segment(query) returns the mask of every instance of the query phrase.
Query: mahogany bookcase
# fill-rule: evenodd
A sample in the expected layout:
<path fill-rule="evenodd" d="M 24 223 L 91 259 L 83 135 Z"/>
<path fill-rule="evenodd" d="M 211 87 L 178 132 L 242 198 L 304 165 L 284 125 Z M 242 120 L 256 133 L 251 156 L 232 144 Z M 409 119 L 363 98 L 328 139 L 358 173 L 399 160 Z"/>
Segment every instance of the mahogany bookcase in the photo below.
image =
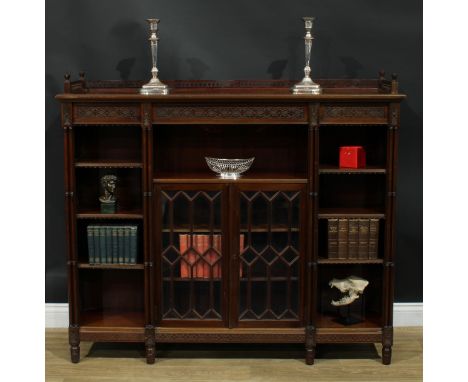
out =
<path fill-rule="evenodd" d="M 66 226 L 68 249 L 69 337 L 72 362 L 80 362 L 80 341 L 145 342 L 147 363 L 154 363 L 157 344 L 166 342 L 237 343 L 304 343 L 306 364 L 314 364 L 316 343 L 382 343 L 382 363 L 390 364 L 393 337 L 392 316 L 393 297 L 396 176 L 400 103 L 406 96 L 399 94 L 396 75 L 388 80 L 382 71 L 376 80 L 318 80 L 323 89 L 323 95 L 291 95 L 292 81 L 167 81 L 172 93 L 165 96 L 142 96 L 137 92 L 143 81 L 87 81 L 82 73 L 76 82 L 65 76 L 64 93 L 56 96 L 61 103 L 61 123 L 64 131 Z M 327 218 L 379 218 L 378 259 L 330 259 L 327 255 Z M 137 224 L 139 233 L 137 264 L 89 264 L 86 227 L 94 223 Z M 351 275 L 362 277 L 370 281 L 366 291 L 365 320 L 353 325 L 340 325 L 330 304 L 329 280 Z M 238 180 L 222 180 L 209 170 L 204 156 L 227 158 L 256 157 L 251 169 Z M 118 207 L 115 214 L 101 214 L 99 207 L 99 179 L 106 174 L 116 174 Z M 362 145 L 367 153 L 367 168 L 354 170 L 340 169 L 338 165 L 339 146 Z M 197 246 L 198 237 L 207 238 L 203 252 Z M 203 264 L 208 274 L 197 274 L 197 264 Z M 187 247 L 195 262 L 187 261 Z M 181 250 L 182 237 L 190 239 Z"/>

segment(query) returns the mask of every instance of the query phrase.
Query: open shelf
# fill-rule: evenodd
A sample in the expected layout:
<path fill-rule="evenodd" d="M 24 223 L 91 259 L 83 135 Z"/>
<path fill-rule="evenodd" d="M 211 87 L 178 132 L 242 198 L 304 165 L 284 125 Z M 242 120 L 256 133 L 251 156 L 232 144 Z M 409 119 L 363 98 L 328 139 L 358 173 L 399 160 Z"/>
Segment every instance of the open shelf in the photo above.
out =
<path fill-rule="evenodd" d="M 367 315 L 363 321 L 363 322 L 358 323 L 350 325 L 344 325 L 336 321 L 336 317 L 332 315 L 321 314 L 319 313 L 316 318 L 316 328 L 333 328 L 347 330 L 358 328 L 378 328 L 382 327 L 381 319 L 376 315 Z"/>
<path fill-rule="evenodd" d="M 144 319 L 144 311 L 129 311 L 117 310 L 113 311 L 99 310 L 91 310 L 89 311 L 85 311 L 80 314 L 80 327 L 97 327 L 101 328 L 108 327 L 144 327 L 145 324 Z"/>
<path fill-rule="evenodd" d="M 75 162 L 75 167 L 78 168 L 142 168 L 143 166 L 142 162 L 132 162 L 117 160 L 99 160 L 95 161 L 81 161 Z"/>
<path fill-rule="evenodd" d="M 349 168 L 341 168 L 336 165 L 321 165 L 319 169 L 319 174 L 376 174 L 386 174 L 386 169 L 382 167 L 376 166 L 367 166 L 364 168 L 359 168 L 355 169 Z"/>
<path fill-rule="evenodd" d="M 105 214 L 95 210 L 85 210 L 83 211 L 78 211 L 77 215 L 77 219 L 106 219 L 104 220 L 113 219 L 143 219 L 143 214 L 139 211 L 120 211 L 116 213 L 112 214 Z"/>
<path fill-rule="evenodd" d="M 197 181 L 218 183 L 255 181 L 262 182 L 290 182 L 296 180 L 307 183 L 307 138 L 308 134 L 307 125 L 261 125 L 255 124 L 229 125 L 207 124 L 189 126 L 185 125 L 158 125 L 154 129 L 154 177 L 159 182 L 172 182 L 177 181 L 188 183 Z M 239 180 L 221 180 L 208 168 L 205 157 L 224 158 L 245 158 L 256 157 L 250 168 Z"/>
<path fill-rule="evenodd" d="M 78 213 L 89 213 L 94 214 L 100 212 L 100 205 L 99 196 L 103 193 L 101 185 L 101 178 L 106 175 L 115 175 L 117 179 L 115 191 L 115 196 L 117 201 L 116 210 L 117 214 L 108 214 L 111 215 L 124 214 L 128 212 L 132 213 L 136 211 L 140 212 L 142 209 L 142 194 L 141 190 L 142 178 L 142 171 L 136 171 L 132 168 L 88 168 L 80 167 L 76 169 L 76 201 Z"/>
<path fill-rule="evenodd" d="M 381 259 L 337 259 L 319 258 L 318 261 L 319 264 L 383 264 L 383 260 Z"/>
<path fill-rule="evenodd" d="M 133 126 L 117 125 L 113 126 L 103 125 L 97 125 L 95 126 L 78 126 L 75 130 L 75 162 L 93 163 L 100 162 L 118 162 L 137 163 L 142 161 L 141 150 L 141 126 Z"/>
<path fill-rule="evenodd" d="M 385 219 L 385 214 L 381 211 L 371 208 L 320 208 L 318 214 L 319 219 L 336 218 L 340 217 L 355 218 L 374 218 Z"/>
<path fill-rule="evenodd" d="M 292 173 L 270 172 L 252 172 L 248 171 L 242 175 L 239 179 L 222 179 L 206 167 L 206 171 L 188 172 L 157 172 L 154 174 L 155 178 L 153 180 L 154 183 L 276 183 L 306 183 L 309 182 L 305 173 Z"/>
<path fill-rule="evenodd" d="M 83 263 L 79 263 L 77 268 L 84 269 L 99 269 L 120 270 L 143 270 L 145 265 L 141 264 L 95 264 Z"/>

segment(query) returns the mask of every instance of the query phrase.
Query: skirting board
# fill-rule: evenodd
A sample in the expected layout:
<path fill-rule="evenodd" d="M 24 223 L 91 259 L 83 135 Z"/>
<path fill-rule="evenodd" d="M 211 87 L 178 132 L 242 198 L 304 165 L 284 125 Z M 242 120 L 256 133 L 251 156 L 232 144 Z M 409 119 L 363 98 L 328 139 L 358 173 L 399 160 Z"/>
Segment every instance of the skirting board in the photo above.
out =
<path fill-rule="evenodd" d="M 394 326 L 402 327 L 405 326 L 423 326 L 423 303 L 394 303 Z M 45 322 L 46 328 L 68 328 L 68 304 L 64 303 L 45 303 Z"/>

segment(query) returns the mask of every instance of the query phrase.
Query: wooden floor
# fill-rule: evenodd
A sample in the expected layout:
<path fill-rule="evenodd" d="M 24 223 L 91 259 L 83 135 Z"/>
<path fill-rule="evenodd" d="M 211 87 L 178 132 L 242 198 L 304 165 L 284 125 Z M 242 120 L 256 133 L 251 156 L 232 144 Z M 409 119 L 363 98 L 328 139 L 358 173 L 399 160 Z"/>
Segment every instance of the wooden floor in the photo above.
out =
<path fill-rule="evenodd" d="M 67 331 L 63 329 L 47 329 L 45 338 L 46 348 L 46 381 L 51 382 L 111 382 L 134 381 L 142 382 L 183 381 L 187 382 L 196 381 L 204 382 L 241 381 L 266 382 L 285 381 L 289 382 L 304 381 L 337 381 L 341 382 L 354 381 L 364 382 L 369 381 L 422 381 L 422 363 L 423 357 L 422 328 L 395 328 L 392 365 L 383 366 L 380 361 L 380 345 L 347 345 L 321 346 L 318 350 L 318 357 L 314 366 L 305 365 L 303 357 L 302 346 L 292 345 L 227 345 L 203 345 L 197 344 L 159 345 L 157 349 L 157 359 L 155 365 L 147 365 L 144 358 L 144 350 L 141 344 L 94 344 L 86 342 L 81 343 L 81 362 L 77 364 L 70 363 Z"/>

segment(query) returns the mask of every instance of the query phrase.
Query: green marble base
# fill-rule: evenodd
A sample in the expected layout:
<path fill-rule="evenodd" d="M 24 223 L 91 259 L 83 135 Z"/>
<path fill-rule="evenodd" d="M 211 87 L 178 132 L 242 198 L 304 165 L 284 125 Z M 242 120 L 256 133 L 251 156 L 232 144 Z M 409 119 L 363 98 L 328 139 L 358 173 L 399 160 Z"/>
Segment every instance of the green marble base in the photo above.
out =
<path fill-rule="evenodd" d="M 116 203 L 101 203 L 101 213 L 106 214 L 112 214 L 116 212 Z"/>

